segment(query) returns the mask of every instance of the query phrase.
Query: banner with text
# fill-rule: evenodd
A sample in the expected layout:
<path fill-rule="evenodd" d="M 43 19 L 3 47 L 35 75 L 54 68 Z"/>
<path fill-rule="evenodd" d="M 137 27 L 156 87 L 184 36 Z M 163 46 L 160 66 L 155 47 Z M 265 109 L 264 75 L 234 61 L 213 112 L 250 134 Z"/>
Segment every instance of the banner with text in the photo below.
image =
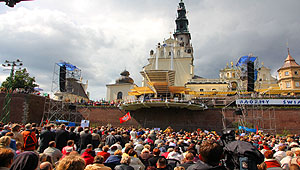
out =
<path fill-rule="evenodd" d="M 236 102 L 236 104 L 241 105 L 300 105 L 300 99 L 237 99 Z"/>

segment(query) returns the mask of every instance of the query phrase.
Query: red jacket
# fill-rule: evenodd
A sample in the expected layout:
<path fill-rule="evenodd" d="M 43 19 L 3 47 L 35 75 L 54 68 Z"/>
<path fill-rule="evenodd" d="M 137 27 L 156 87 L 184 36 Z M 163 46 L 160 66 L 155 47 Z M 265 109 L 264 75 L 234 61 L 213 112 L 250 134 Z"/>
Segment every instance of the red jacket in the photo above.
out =
<path fill-rule="evenodd" d="M 267 166 L 267 168 L 277 167 L 281 167 L 280 163 L 275 159 L 267 159 L 264 161 Z"/>
<path fill-rule="evenodd" d="M 110 155 L 110 153 L 103 151 L 100 152 L 96 155 L 100 155 L 104 157 L 104 163 Z"/>
<path fill-rule="evenodd" d="M 80 156 L 85 160 L 86 164 L 86 165 L 93 164 L 94 158 L 91 153 L 91 149 L 86 149 L 85 152 Z"/>

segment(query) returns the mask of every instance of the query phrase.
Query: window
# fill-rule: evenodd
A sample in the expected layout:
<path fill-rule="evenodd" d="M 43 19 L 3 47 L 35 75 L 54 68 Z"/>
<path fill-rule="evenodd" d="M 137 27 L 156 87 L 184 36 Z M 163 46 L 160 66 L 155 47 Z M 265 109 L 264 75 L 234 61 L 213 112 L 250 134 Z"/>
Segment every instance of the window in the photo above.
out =
<path fill-rule="evenodd" d="M 227 73 L 227 78 L 231 77 L 230 76 L 230 73 Z"/>
<path fill-rule="evenodd" d="M 235 73 L 232 73 L 232 77 L 236 78 L 235 77 Z"/>
<path fill-rule="evenodd" d="M 300 87 L 300 83 L 299 82 L 295 82 L 295 85 L 296 87 Z"/>
<path fill-rule="evenodd" d="M 298 71 L 293 72 L 296 74 L 294 75 L 298 75 Z"/>
<path fill-rule="evenodd" d="M 205 89 L 200 89 L 200 92 L 203 92 L 204 90 Z"/>
<path fill-rule="evenodd" d="M 117 97 L 117 99 L 122 99 L 122 92 L 118 92 Z"/>
<path fill-rule="evenodd" d="M 212 91 L 216 91 L 216 89 L 212 89 Z"/>
<path fill-rule="evenodd" d="M 179 58 L 180 54 L 180 50 L 177 51 L 177 55 Z"/>
<path fill-rule="evenodd" d="M 288 76 L 289 74 L 289 72 L 287 70 L 285 73 L 285 76 Z"/>
<path fill-rule="evenodd" d="M 164 51 L 162 49 L 161 53 L 161 57 L 165 56 L 164 55 Z"/>
<path fill-rule="evenodd" d="M 169 52 L 169 56 L 171 56 L 171 52 Z"/>
<path fill-rule="evenodd" d="M 286 88 L 290 88 L 291 86 L 290 82 L 286 82 Z"/>

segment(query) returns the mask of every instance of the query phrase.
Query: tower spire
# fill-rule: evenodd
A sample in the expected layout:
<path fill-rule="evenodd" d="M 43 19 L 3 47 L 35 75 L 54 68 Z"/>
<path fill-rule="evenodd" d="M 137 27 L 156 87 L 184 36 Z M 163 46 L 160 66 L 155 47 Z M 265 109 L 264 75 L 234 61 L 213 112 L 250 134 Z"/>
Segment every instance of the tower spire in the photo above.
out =
<path fill-rule="evenodd" d="M 176 25 L 176 27 L 175 31 L 173 35 L 175 39 L 179 39 L 178 40 L 183 42 L 183 46 L 190 46 L 190 42 L 191 36 L 188 28 L 189 22 L 186 16 L 187 12 L 183 0 L 180 0 L 179 5 L 177 9 L 177 17 L 175 21 Z"/>

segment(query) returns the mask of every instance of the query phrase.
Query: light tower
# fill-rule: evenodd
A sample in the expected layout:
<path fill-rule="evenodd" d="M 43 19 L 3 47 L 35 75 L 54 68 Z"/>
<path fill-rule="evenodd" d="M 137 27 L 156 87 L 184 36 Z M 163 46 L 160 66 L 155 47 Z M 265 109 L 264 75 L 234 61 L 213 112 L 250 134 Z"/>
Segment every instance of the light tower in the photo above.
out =
<path fill-rule="evenodd" d="M 13 83 L 15 67 L 24 65 L 21 63 L 23 62 L 18 59 L 15 61 L 10 61 L 6 60 L 2 66 L 5 67 L 11 67 L 10 70 L 10 75 L 8 79 L 8 86 L 5 90 L 6 95 L 5 96 L 4 104 L 3 108 L 3 112 L 2 112 L 0 121 L 4 123 L 8 123 L 10 120 L 10 107 L 11 97 L 13 90 Z"/>

